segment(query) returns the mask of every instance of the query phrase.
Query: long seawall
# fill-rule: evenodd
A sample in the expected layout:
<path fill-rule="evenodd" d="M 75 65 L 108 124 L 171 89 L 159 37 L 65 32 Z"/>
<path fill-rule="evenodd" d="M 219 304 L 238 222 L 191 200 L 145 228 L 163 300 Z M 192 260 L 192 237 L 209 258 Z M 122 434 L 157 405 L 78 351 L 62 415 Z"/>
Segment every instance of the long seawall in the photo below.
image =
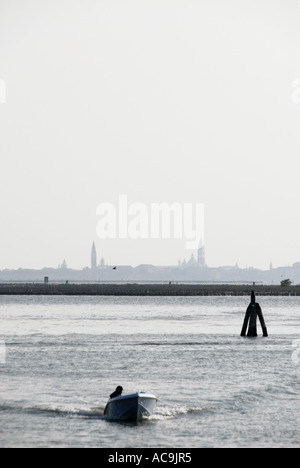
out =
<path fill-rule="evenodd" d="M 106 283 L 96 284 L 81 284 L 51 283 L 47 284 L 35 283 L 0 283 L 0 295 L 43 295 L 98 296 L 244 296 L 248 296 L 254 288 L 257 296 L 300 296 L 300 286 L 291 286 L 286 288 L 276 285 L 236 285 L 226 284 L 222 285 L 216 284 L 149 284 L 124 283 L 110 284 Z"/>

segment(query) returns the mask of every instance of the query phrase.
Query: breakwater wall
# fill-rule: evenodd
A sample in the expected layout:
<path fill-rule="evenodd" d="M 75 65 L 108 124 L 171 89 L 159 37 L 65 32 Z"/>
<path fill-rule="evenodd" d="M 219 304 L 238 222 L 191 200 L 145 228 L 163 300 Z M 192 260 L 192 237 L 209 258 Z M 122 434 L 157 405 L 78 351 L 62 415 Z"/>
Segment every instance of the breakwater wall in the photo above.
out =
<path fill-rule="evenodd" d="M 47 284 L 35 283 L 2 283 L 0 286 L 0 295 L 44 295 L 101 296 L 249 296 L 254 287 L 257 295 L 266 296 L 300 296 L 300 286 L 292 286 L 285 288 L 275 285 L 233 285 L 227 284 L 223 285 L 211 284 L 207 285 L 203 284 L 133 284 L 129 283 L 119 284 L 65 284 L 51 283 Z"/>

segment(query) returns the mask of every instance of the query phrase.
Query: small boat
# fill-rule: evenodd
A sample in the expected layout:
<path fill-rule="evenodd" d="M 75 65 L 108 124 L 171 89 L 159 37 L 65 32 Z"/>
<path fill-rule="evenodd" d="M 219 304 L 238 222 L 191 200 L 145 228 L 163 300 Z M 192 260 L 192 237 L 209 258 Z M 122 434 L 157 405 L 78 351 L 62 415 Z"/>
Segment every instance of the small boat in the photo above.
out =
<path fill-rule="evenodd" d="M 150 416 L 154 411 L 157 402 L 157 398 L 153 395 L 148 393 L 138 392 L 136 393 L 127 395 L 119 396 L 109 400 L 106 406 L 104 411 L 104 415 L 110 420 L 121 421 L 129 420 L 130 421 L 141 421 L 145 417 Z"/>

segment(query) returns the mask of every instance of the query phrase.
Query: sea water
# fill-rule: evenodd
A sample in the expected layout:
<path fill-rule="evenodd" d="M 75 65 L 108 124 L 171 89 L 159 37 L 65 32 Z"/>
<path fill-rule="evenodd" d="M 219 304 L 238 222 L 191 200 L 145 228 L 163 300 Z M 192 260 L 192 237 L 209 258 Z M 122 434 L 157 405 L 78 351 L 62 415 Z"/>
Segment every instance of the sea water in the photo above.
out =
<path fill-rule="evenodd" d="M 300 447 L 299 407 L 300 397 L 300 297 L 257 297 L 262 309 L 269 334 L 268 339 L 263 337 L 258 323 L 258 338 L 241 338 L 240 333 L 249 299 L 244 297 L 132 297 L 0 296 L 0 447 L 133 447 L 137 448 L 154 447 L 160 448 L 177 447 Z M 103 414 L 108 397 L 117 385 L 122 385 L 126 394 L 141 391 L 153 393 L 159 398 L 156 411 L 150 418 L 137 424 L 112 422 L 107 421 Z"/>

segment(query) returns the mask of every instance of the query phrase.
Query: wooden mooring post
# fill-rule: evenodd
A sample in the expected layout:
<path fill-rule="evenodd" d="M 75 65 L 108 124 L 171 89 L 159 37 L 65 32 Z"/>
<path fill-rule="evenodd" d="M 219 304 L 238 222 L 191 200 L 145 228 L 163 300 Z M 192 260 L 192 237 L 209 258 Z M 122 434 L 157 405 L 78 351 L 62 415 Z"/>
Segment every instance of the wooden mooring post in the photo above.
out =
<path fill-rule="evenodd" d="M 262 329 L 264 338 L 268 336 L 268 334 L 264 319 L 260 305 L 256 302 L 254 290 L 251 293 L 251 301 L 247 309 L 242 329 L 241 336 L 246 336 L 247 327 L 249 322 L 247 337 L 257 337 L 257 315 L 259 318 Z"/>

